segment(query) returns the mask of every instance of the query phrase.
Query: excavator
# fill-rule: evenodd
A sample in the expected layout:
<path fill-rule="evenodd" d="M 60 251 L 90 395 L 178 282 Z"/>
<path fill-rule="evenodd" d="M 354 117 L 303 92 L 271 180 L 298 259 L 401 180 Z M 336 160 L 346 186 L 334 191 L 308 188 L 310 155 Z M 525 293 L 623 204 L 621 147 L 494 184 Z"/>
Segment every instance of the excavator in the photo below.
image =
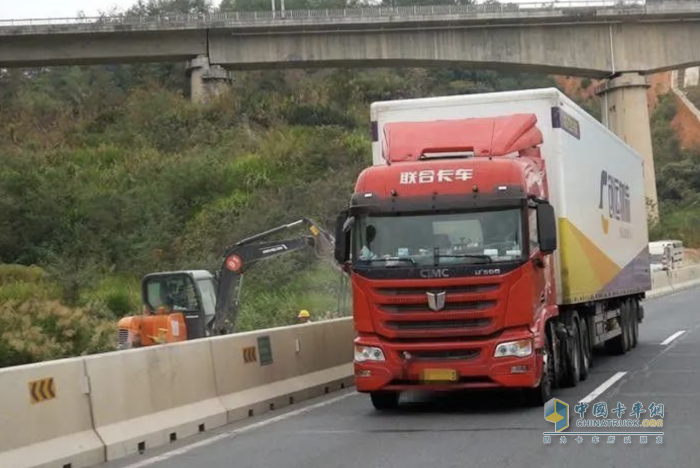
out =
<path fill-rule="evenodd" d="M 122 318 L 118 323 L 118 349 L 127 349 L 196 339 L 205 337 L 229 334 L 234 331 L 239 309 L 240 294 L 244 272 L 260 261 L 312 247 L 319 258 L 331 257 L 335 242 L 334 237 L 309 218 L 303 218 L 297 221 L 274 228 L 247 238 L 227 247 L 222 257 L 221 266 L 216 274 L 203 270 L 186 270 L 152 273 L 145 276 L 142 281 L 142 298 L 145 311 L 143 315 Z M 284 240 L 264 240 L 272 235 L 303 226 L 311 233 Z"/>

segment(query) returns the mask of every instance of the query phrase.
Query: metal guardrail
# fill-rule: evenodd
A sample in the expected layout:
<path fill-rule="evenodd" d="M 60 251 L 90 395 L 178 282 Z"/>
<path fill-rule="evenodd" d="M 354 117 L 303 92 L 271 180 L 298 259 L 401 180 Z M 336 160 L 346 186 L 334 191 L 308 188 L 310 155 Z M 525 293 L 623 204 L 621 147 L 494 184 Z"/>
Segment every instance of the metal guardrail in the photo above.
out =
<path fill-rule="evenodd" d="M 167 14 L 156 16 L 111 16 L 59 18 L 9 19 L 0 20 L 0 27 L 68 25 L 138 25 L 142 24 L 179 23 L 183 24 L 197 22 L 254 23 L 260 21 L 282 21 L 291 19 L 302 20 L 306 19 L 375 18 L 402 17 L 406 18 L 431 15 L 463 15 L 485 13 L 495 13 L 570 12 L 574 10 L 607 10 L 620 13 L 644 13 L 648 11 L 659 11 L 655 7 L 663 3 L 640 0 L 599 0 L 555 1 L 545 2 L 503 3 L 483 3 L 463 5 L 448 5 L 393 7 L 375 7 L 344 9 L 325 9 L 303 10 L 244 12 L 234 11 L 205 14 Z M 691 10 L 700 10 L 700 1 L 695 0 L 662 2 L 672 4 L 678 4 L 686 7 L 692 4 Z"/>

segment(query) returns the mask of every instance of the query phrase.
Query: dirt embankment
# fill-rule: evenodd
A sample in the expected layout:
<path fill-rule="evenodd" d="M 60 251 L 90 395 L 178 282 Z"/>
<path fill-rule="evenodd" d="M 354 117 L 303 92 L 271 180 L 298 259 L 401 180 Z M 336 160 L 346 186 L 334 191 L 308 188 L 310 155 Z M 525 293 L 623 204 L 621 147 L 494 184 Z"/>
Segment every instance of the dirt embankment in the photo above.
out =
<path fill-rule="evenodd" d="M 585 78 L 565 76 L 555 76 L 554 78 L 557 84 L 567 96 L 584 99 L 598 99 L 595 92 L 602 82 L 602 80 L 589 79 Z M 652 113 L 658 103 L 659 96 L 666 94 L 671 90 L 671 72 L 664 72 L 648 76 L 650 86 L 647 92 L 649 107 L 649 111 Z"/>
<path fill-rule="evenodd" d="M 700 151 L 700 119 L 686 104 L 683 100 L 676 96 L 677 114 L 673 120 L 672 125 L 683 148 L 696 150 Z M 570 97 L 584 99 L 597 99 L 595 92 L 596 88 L 601 84 L 601 80 L 593 80 L 584 78 L 565 76 L 555 76 L 554 78 L 558 86 Z M 649 110 L 651 114 L 659 103 L 659 97 L 671 92 L 671 72 L 664 72 L 648 76 L 650 86 L 647 91 Z"/>
<path fill-rule="evenodd" d="M 674 129 L 682 148 L 692 150 L 700 151 L 700 120 L 697 115 L 693 112 L 679 96 L 675 96 L 677 112 L 671 124 Z"/>

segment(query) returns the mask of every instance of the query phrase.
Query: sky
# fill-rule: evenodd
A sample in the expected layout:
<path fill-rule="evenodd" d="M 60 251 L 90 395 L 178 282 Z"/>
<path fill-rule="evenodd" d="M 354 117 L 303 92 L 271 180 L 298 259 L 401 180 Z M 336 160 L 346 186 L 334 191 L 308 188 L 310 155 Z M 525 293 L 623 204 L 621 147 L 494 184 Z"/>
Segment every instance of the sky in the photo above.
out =
<path fill-rule="evenodd" d="M 0 19 L 46 18 L 63 17 L 72 17 L 76 16 L 78 12 L 82 11 L 88 16 L 96 16 L 102 11 L 109 11 L 114 6 L 124 9 L 135 3 L 135 0 L 19 0 L 0 0 Z"/>
<path fill-rule="evenodd" d="M 63 17 L 76 17 L 80 11 L 87 16 L 96 16 L 103 12 L 110 12 L 114 6 L 123 10 L 133 5 L 137 0 L 0 0 L 0 19 L 56 18 Z M 214 5 L 220 3 L 220 0 L 213 0 Z M 510 0 L 517 3 L 524 0 Z"/>
<path fill-rule="evenodd" d="M 0 0 L 0 19 L 46 18 L 67 17 L 75 17 L 78 13 L 82 11 L 88 16 L 97 16 L 101 12 L 108 12 L 115 6 L 123 10 L 133 5 L 137 0 Z M 215 0 L 214 3 L 218 4 L 220 0 Z"/>

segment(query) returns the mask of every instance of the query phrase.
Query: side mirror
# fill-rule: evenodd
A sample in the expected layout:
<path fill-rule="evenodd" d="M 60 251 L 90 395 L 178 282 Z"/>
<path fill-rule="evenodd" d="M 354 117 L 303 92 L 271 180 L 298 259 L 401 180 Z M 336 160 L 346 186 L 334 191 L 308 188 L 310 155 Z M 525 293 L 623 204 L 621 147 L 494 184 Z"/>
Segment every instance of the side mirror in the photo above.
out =
<path fill-rule="evenodd" d="M 548 254 L 554 252 L 557 247 L 556 218 L 553 207 L 547 203 L 539 203 L 536 208 L 537 214 L 537 220 L 538 240 L 541 253 Z"/>
<path fill-rule="evenodd" d="M 349 217 L 349 212 L 345 210 L 338 215 L 336 219 L 335 234 L 335 245 L 334 256 L 336 261 L 340 264 L 344 264 L 349 260 L 350 242 L 350 228 L 354 219 L 353 217 Z"/>

